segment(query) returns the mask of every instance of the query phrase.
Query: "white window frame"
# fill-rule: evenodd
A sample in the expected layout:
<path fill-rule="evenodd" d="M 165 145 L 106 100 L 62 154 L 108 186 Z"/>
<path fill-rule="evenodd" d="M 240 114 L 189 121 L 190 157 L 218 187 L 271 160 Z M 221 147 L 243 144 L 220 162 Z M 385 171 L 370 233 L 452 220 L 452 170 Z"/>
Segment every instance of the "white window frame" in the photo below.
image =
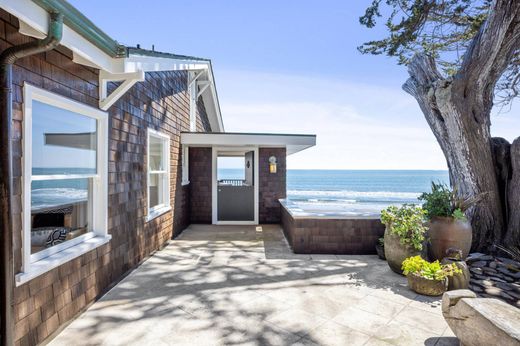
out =
<path fill-rule="evenodd" d="M 150 128 L 148 128 L 147 133 L 147 212 L 147 222 L 171 210 L 170 193 L 170 144 L 171 140 L 169 135 L 157 131 Z M 163 186 L 162 194 L 163 194 L 165 203 L 152 207 L 150 207 L 150 178 L 151 174 L 162 174 L 166 183 Z M 150 160 L 150 140 L 151 136 L 163 142 L 163 154 L 164 170 L 158 171 L 152 171 L 149 166 Z"/>
<path fill-rule="evenodd" d="M 185 145 L 182 145 L 182 180 L 181 184 L 183 185 L 187 185 L 190 183 L 189 178 L 189 146 Z"/>
<path fill-rule="evenodd" d="M 20 285 L 64 263 L 108 242 L 112 238 L 108 233 L 108 182 L 107 178 L 108 164 L 108 114 L 100 110 L 67 98 L 63 96 L 24 83 L 23 157 L 22 222 L 23 229 L 22 236 L 22 272 L 16 275 L 16 286 Z M 97 174 L 55 175 L 42 175 L 32 176 L 32 137 L 33 101 L 37 101 L 97 120 Z M 31 249 L 31 182 L 39 180 L 53 180 L 74 179 L 78 178 L 92 178 L 92 231 L 65 242 L 32 254 Z"/>

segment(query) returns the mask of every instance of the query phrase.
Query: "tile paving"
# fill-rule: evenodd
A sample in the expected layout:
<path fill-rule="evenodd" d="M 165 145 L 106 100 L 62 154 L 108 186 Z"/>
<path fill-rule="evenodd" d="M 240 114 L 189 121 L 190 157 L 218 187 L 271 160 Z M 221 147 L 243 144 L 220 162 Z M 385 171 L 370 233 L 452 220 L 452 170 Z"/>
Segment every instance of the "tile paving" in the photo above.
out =
<path fill-rule="evenodd" d="M 50 345 L 286 345 L 459 345 L 441 315 L 440 298 L 421 297 L 407 289 L 405 278 L 391 272 L 386 263 L 375 256 L 293 255 L 288 247 L 279 225 L 235 226 L 191 225 L 182 235 L 147 260 L 68 326 L 51 341 Z"/>

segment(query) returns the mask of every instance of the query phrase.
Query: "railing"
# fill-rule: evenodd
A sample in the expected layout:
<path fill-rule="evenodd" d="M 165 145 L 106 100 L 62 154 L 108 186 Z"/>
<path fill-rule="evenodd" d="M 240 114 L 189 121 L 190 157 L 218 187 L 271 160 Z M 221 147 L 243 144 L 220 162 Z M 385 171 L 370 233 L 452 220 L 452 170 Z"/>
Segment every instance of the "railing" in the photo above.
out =
<path fill-rule="evenodd" d="M 245 184 L 245 180 L 239 179 L 222 179 L 218 181 L 219 185 L 223 185 L 238 186 L 244 186 Z"/>

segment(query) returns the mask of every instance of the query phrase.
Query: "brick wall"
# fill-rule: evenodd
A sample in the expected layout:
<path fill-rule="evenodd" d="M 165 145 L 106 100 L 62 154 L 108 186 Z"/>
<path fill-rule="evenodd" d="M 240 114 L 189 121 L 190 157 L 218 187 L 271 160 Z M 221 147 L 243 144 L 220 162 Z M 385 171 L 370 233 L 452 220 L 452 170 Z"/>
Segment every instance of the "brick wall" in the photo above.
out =
<path fill-rule="evenodd" d="M 378 218 L 370 219 L 344 219 L 322 218 L 295 218 L 282 206 L 282 227 L 285 235 L 292 249 L 295 253 L 306 254 L 376 254 L 375 247 L 379 238 L 383 236 L 385 227 Z"/>
<path fill-rule="evenodd" d="M 277 200 L 286 198 L 286 148 L 259 148 L 259 223 L 278 223 L 281 221 L 280 212 L 280 204 Z M 269 157 L 274 155 L 277 159 L 277 173 L 269 173 Z"/>
<path fill-rule="evenodd" d="M 189 149 L 189 164 L 190 196 L 190 205 L 191 223 L 212 223 L 212 148 L 201 148 L 193 147 Z"/>
<path fill-rule="evenodd" d="M 109 110 L 109 161 L 108 172 L 109 188 L 108 231 L 112 236 L 110 243 L 89 252 L 50 271 L 15 289 L 15 313 L 16 325 L 15 338 L 17 344 L 32 345 L 39 343 L 80 312 L 127 272 L 189 224 L 189 187 L 181 187 L 181 167 L 180 132 L 189 130 L 189 107 L 186 72 L 155 72 L 146 74 L 146 81 L 137 84 Z M 21 212 L 22 160 L 23 86 L 25 82 L 97 108 L 98 104 L 98 70 L 72 63 L 72 51 L 60 46 L 55 50 L 18 60 L 13 69 L 13 161 L 14 183 L 13 210 L 15 273 L 21 269 L 21 241 L 22 231 Z M 171 181 L 172 211 L 146 223 L 146 129 L 149 127 L 171 135 Z M 0 50 L 33 40 L 18 34 L 18 20 L 0 9 Z M 198 130 L 209 131 L 209 124 L 203 104 L 198 101 Z"/>

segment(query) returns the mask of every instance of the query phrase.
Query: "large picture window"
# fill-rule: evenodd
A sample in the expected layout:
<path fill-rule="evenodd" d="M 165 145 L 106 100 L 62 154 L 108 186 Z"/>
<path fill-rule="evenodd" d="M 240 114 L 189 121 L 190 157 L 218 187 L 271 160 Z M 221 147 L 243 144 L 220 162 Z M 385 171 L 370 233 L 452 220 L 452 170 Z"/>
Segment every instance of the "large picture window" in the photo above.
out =
<path fill-rule="evenodd" d="M 23 226 L 24 230 L 23 245 L 23 272 L 21 278 L 33 277 L 102 243 L 108 241 L 107 228 L 107 114 L 101 111 L 58 95 L 25 84 L 24 91 L 24 151 Z"/>
<path fill-rule="evenodd" d="M 148 193 L 148 219 L 151 219 L 170 210 L 170 163 L 169 159 L 170 153 L 170 137 L 154 130 L 148 128 L 148 175 L 147 179 Z"/>

